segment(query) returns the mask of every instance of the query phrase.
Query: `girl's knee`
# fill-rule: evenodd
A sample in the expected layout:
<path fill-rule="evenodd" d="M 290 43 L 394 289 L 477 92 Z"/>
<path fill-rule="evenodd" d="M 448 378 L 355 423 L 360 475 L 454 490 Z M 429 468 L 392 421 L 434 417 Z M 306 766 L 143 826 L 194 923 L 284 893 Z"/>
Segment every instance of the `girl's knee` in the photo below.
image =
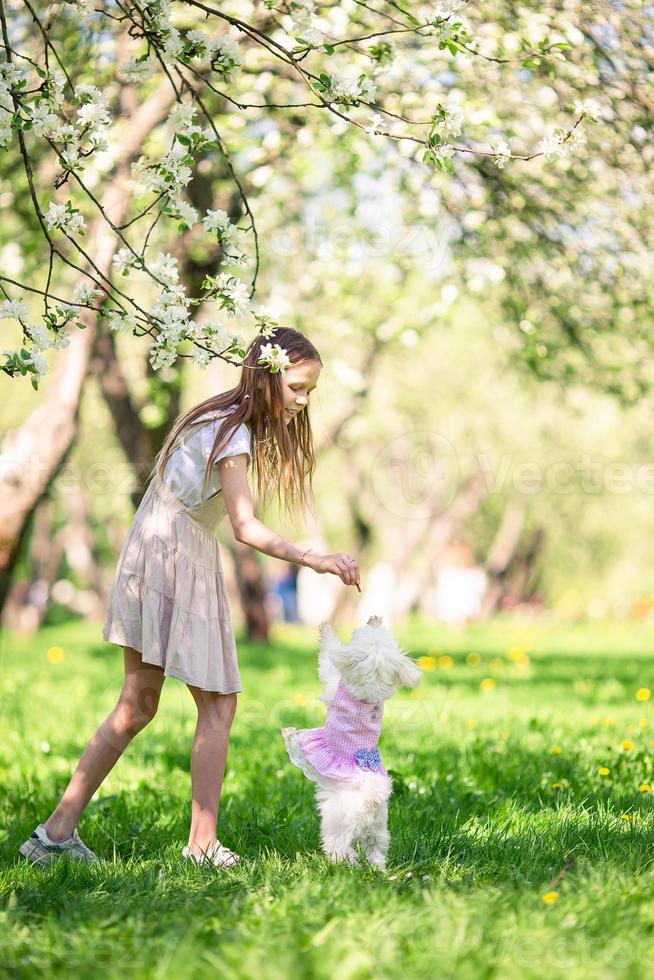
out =
<path fill-rule="evenodd" d="M 235 714 L 237 705 L 237 694 L 221 694 L 214 692 L 200 691 L 196 699 L 199 719 L 207 721 L 214 727 L 224 729 L 230 729 Z"/>
<path fill-rule="evenodd" d="M 123 691 L 113 712 L 113 721 L 118 729 L 133 737 L 152 721 L 156 714 L 159 702 L 160 692 L 157 688 L 141 688 L 136 691 Z"/>

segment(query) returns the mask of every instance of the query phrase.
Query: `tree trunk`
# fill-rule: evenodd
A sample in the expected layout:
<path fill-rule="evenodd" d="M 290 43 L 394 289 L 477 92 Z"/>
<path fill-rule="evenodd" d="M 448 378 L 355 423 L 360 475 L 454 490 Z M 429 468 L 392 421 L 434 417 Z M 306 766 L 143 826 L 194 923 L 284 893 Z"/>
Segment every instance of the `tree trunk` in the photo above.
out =
<path fill-rule="evenodd" d="M 0 515 L 0 609 L 4 607 L 15 562 L 24 538 L 27 523 L 51 482 L 55 479 L 65 462 L 77 435 L 81 393 L 96 335 L 96 317 L 91 310 L 82 310 L 80 318 L 87 328 L 70 330 L 70 346 L 61 350 L 55 363 L 52 382 L 42 402 L 21 426 L 6 435 L 0 454 L 0 489 L 3 505 Z M 147 134 L 166 114 L 174 98 L 171 88 L 166 84 L 161 86 L 135 114 L 125 135 L 121 159 L 103 195 L 103 207 L 115 224 L 123 224 L 132 200 L 122 186 L 129 162 L 139 151 Z M 94 260 L 99 270 L 108 278 L 117 244 L 116 236 L 107 234 L 104 218 L 99 214 L 89 230 L 88 241 L 96 243 Z"/>
<path fill-rule="evenodd" d="M 512 498 L 508 501 L 503 517 L 492 544 L 485 566 L 488 577 L 488 584 L 482 601 L 479 620 L 488 619 L 497 609 L 505 590 L 505 579 L 517 550 L 522 532 L 526 507 L 526 498 L 520 495 Z"/>

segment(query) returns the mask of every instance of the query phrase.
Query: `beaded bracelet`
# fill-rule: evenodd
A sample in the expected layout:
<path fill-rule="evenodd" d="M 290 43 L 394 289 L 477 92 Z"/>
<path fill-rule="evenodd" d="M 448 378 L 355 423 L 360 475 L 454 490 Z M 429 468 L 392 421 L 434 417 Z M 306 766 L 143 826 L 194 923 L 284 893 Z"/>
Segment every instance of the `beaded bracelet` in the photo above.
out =
<path fill-rule="evenodd" d="M 314 550 L 313 548 L 310 548 L 306 549 L 302 556 L 300 560 L 300 563 L 304 563 L 304 559 L 307 553 Z"/>

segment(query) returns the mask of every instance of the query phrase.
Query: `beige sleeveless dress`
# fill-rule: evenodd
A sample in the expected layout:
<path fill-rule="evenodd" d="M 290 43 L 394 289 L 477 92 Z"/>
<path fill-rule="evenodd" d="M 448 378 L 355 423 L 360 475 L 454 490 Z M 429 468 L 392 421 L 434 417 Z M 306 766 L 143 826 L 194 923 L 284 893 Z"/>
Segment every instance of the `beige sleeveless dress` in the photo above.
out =
<path fill-rule="evenodd" d="M 166 676 L 172 676 L 204 690 L 228 694 L 242 691 L 235 643 L 216 529 L 227 513 L 221 490 L 198 505 L 187 507 L 155 473 L 146 490 L 132 521 L 119 557 L 107 604 L 102 636 L 108 642 L 130 647 L 141 653 L 143 662 L 162 667 Z M 182 444 L 196 428 L 190 425 L 176 442 L 174 448 Z"/>

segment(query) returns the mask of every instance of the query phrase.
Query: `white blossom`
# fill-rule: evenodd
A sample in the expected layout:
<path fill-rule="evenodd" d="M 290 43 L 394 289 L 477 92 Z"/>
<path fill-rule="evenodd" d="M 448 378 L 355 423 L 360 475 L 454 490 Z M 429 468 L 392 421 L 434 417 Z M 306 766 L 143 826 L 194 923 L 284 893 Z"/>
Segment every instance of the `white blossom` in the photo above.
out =
<path fill-rule="evenodd" d="M 258 364 L 264 364 L 269 366 L 273 374 L 279 372 L 284 373 L 286 367 L 292 363 L 288 356 L 287 351 L 278 344 L 262 344 L 260 351 L 260 356 L 258 360 Z"/>
<path fill-rule="evenodd" d="M 448 18 L 460 12 L 466 5 L 466 0 L 445 0 L 435 7 L 430 16 L 431 19 L 443 19 Z"/>
<path fill-rule="evenodd" d="M 431 149 L 432 154 L 437 160 L 442 161 L 452 157 L 454 152 L 454 148 L 452 145 L 445 143 L 435 145 Z"/>
<path fill-rule="evenodd" d="M 324 43 L 325 37 L 323 33 L 318 26 L 318 22 L 312 7 L 305 6 L 293 9 L 290 13 L 293 26 L 290 32 L 292 36 L 303 40 L 309 45 L 313 47 L 318 47 Z"/>
<path fill-rule="evenodd" d="M 170 193 L 177 196 L 190 180 L 192 175 L 192 170 L 187 164 L 180 161 L 188 155 L 186 149 L 180 144 L 176 142 L 160 163 L 149 163 L 146 157 L 142 156 L 131 166 L 132 175 L 144 188 L 151 189 L 159 193 Z"/>
<path fill-rule="evenodd" d="M 567 153 L 567 148 L 564 142 L 565 137 L 565 133 L 562 129 L 558 128 L 551 133 L 542 138 L 539 143 L 539 147 L 544 155 L 546 160 L 550 161 L 566 155 Z"/>
<path fill-rule="evenodd" d="M 167 122 L 175 131 L 184 129 L 192 123 L 193 118 L 197 111 L 196 105 L 191 101 L 185 103 L 177 102 L 173 107 L 167 117 Z"/>
<path fill-rule="evenodd" d="M 176 345 L 186 338 L 189 327 L 189 309 L 190 301 L 185 294 L 185 289 L 183 285 L 171 285 L 162 290 L 152 310 L 152 314 L 157 320 L 161 330 L 160 341 Z"/>
<path fill-rule="evenodd" d="M 243 281 L 226 273 L 222 273 L 217 277 L 216 284 L 219 297 L 226 301 L 223 305 L 234 315 L 238 315 L 245 314 L 249 308 L 250 300 L 247 287 Z"/>
<path fill-rule="evenodd" d="M 189 335 L 198 340 L 200 340 L 208 347 L 217 354 L 221 354 L 232 346 L 232 336 L 219 320 L 206 320 L 201 323 L 192 323 Z"/>
<path fill-rule="evenodd" d="M 90 305 L 103 294 L 94 284 L 85 283 L 81 283 L 73 290 L 73 301 L 86 305 Z"/>
<path fill-rule="evenodd" d="M 499 143 L 491 144 L 490 148 L 493 155 L 492 158 L 494 164 L 500 169 L 504 168 L 507 158 L 510 158 L 511 154 L 511 150 L 509 144 L 505 141 L 499 141 Z"/>
<path fill-rule="evenodd" d="M 0 107 L 0 146 L 6 147 L 10 143 L 14 136 L 14 133 L 11 127 L 11 124 L 13 117 L 12 113 Z"/>
<path fill-rule="evenodd" d="M 378 135 L 382 130 L 384 123 L 384 117 L 378 113 L 372 113 L 369 117 L 369 122 L 365 129 L 366 133 L 370 135 Z"/>
<path fill-rule="evenodd" d="M 44 218 L 49 230 L 58 228 L 70 234 L 77 234 L 83 231 L 86 227 L 85 220 L 78 210 L 73 208 L 70 202 L 59 204 L 55 202 L 51 202 L 46 213 L 44 214 Z"/>
<path fill-rule="evenodd" d="M 38 375 L 45 375 L 48 371 L 49 367 L 43 355 L 33 350 L 31 352 L 32 362 Z"/>
<path fill-rule="evenodd" d="M 369 99 L 373 97 L 375 92 L 375 83 L 364 76 L 358 69 L 347 69 L 341 76 L 332 75 L 330 81 L 330 92 L 335 100 L 352 101 L 357 101 L 361 99 Z"/>
<path fill-rule="evenodd" d="M 208 210 L 202 218 L 202 223 L 207 232 L 212 233 L 216 233 L 223 230 L 231 224 L 227 212 L 221 209 Z"/>
<path fill-rule="evenodd" d="M 168 285 L 175 285 L 179 280 L 179 273 L 177 261 L 173 256 L 168 253 L 159 253 L 149 267 L 152 274 Z"/>
<path fill-rule="evenodd" d="M 199 221 L 199 213 L 190 203 L 180 198 L 175 200 L 170 203 L 170 207 L 171 215 L 179 220 L 188 228 L 192 227 Z"/>
<path fill-rule="evenodd" d="M 80 153 L 78 147 L 64 147 L 60 152 L 60 157 L 64 164 L 69 169 L 74 169 L 79 160 Z"/>
<path fill-rule="evenodd" d="M 192 359 L 200 368 L 205 369 L 214 357 L 211 351 L 201 348 L 194 344 L 194 348 L 192 352 Z"/>
<path fill-rule="evenodd" d="M 567 144 L 571 152 L 576 152 L 584 146 L 586 145 L 587 141 L 586 133 L 581 125 L 577 125 L 571 132 Z"/>
<path fill-rule="evenodd" d="M 15 319 L 20 320 L 28 315 L 28 307 L 24 300 L 10 300 L 6 299 L 0 303 L 0 319 Z"/>
<path fill-rule="evenodd" d="M 131 268 L 142 268 L 142 263 L 140 258 L 136 255 L 127 247 L 123 247 L 113 256 L 112 263 L 117 274 L 122 275 Z"/>
<path fill-rule="evenodd" d="M 164 344 L 158 343 L 152 346 L 150 354 L 150 362 L 152 367 L 156 370 L 162 367 L 169 367 L 173 365 L 177 359 L 178 353 L 174 348 L 170 348 Z"/>
<path fill-rule="evenodd" d="M 574 100 L 574 110 L 578 115 L 589 116 L 592 120 L 597 121 L 601 118 L 602 111 L 602 107 L 596 100 L 590 99 L 584 100 Z"/>
<path fill-rule="evenodd" d="M 51 346 L 49 333 L 43 324 L 39 324 L 35 325 L 26 325 L 26 331 L 32 340 L 37 351 L 47 350 Z"/>
<path fill-rule="evenodd" d="M 58 110 L 64 101 L 64 90 L 66 83 L 66 77 L 60 69 L 48 72 L 46 82 L 48 91 L 48 95 L 50 104 L 54 110 Z"/>
<path fill-rule="evenodd" d="M 436 124 L 439 131 L 449 136 L 456 136 L 462 133 L 463 114 L 461 110 L 458 106 L 443 105 L 444 117 L 440 122 Z"/>
<path fill-rule="evenodd" d="M 26 77 L 26 71 L 15 64 L 7 61 L 0 63 L 0 78 L 5 84 L 9 88 L 15 87 L 22 79 Z"/>
<path fill-rule="evenodd" d="M 174 27 L 169 25 L 167 30 L 168 34 L 163 44 L 164 60 L 173 61 L 182 53 L 184 47 L 179 30 Z"/>
<path fill-rule="evenodd" d="M 210 45 L 212 52 L 212 61 L 217 63 L 224 73 L 228 74 L 243 64 L 238 44 L 233 39 L 226 36 L 211 39 Z"/>
<path fill-rule="evenodd" d="M 199 30 L 193 29 L 186 32 L 186 38 L 194 43 L 203 47 L 206 49 L 209 45 L 209 38 L 205 33 Z"/>
<path fill-rule="evenodd" d="M 58 116 L 52 112 L 48 103 L 45 99 L 41 99 L 31 107 L 31 114 L 32 130 L 36 136 L 49 136 L 55 127 L 57 127 L 60 121 Z"/>
<path fill-rule="evenodd" d="M 123 76 L 131 80 L 140 81 L 146 81 L 156 72 L 157 68 L 152 59 L 149 57 L 142 60 L 134 59 L 129 59 L 118 66 Z"/>
<path fill-rule="evenodd" d="M 110 329 L 119 333 L 125 333 L 132 332 L 138 325 L 135 312 L 132 310 L 125 312 L 117 310 L 110 310 L 103 315 L 109 323 Z"/>
<path fill-rule="evenodd" d="M 51 139 L 55 142 L 67 143 L 77 136 L 77 131 L 73 125 L 69 123 L 62 123 L 58 128 L 51 133 Z"/>
<path fill-rule="evenodd" d="M 50 336 L 49 345 L 50 349 L 58 349 L 65 348 L 70 346 L 70 336 L 62 330 L 57 330 Z"/>
<path fill-rule="evenodd" d="M 94 128 L 107 125 L 110 121 L 110 117 L 105 107 L 97 102 L 90 102 L 80 106 L 77 112 L 77 120 L 80 126 L 84 128 L 89 127 Z"/>

